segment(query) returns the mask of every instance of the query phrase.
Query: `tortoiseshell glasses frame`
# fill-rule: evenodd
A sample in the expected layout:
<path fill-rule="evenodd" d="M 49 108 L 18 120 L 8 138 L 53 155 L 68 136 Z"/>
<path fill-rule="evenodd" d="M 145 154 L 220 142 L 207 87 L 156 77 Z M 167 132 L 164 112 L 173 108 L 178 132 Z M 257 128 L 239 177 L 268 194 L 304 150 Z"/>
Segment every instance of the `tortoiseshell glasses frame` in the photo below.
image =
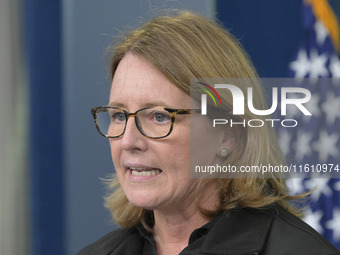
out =
<path fill-rule="evenodd" d="M 175 109 L 159 106 L 149 107 L 145 107 L 140 109 L 133 113 L 130 113 L 123 109 L 115 107 L 107 106 L 93 107 L 91 111 L 96 127 L 96 128 L 101 135 L 107 138 L 117 138 L 121 137 L 125 133 L 127 122 L 130 117 L 134 117 L 136 126 L 140 133 L 145 136 L 149 138 L 155 139 L 159 139 L 164 138 L 170 135 L 173 129 L 174 123 L 177 115 L 189 114 L 194 113 L 198 113 L 202 111 L 199 109 Z M 120 126 L 112 131 L 118 133 L 114 135 L 109 135 L 110 126 L 114 124 L 113 122 L 116 122 L 115 126 Z M 100 124 L 98 120 L 99 113 L 101 116 L 105 115 L 106 120 L 105 124 Z M 143 123 L 150 131 L 144 131 L 147 129 L 143 129 Z M 160 134 L 155 131 L 156 129 L 161 129 Z M 151 124 L 152 128 L 148 128 Z M 104 130 L 109 130 L 105 133 Z M 102 126 L 105 125 L 105 128 Z M 107 114 L 100 114 L 105 113 Z"/>

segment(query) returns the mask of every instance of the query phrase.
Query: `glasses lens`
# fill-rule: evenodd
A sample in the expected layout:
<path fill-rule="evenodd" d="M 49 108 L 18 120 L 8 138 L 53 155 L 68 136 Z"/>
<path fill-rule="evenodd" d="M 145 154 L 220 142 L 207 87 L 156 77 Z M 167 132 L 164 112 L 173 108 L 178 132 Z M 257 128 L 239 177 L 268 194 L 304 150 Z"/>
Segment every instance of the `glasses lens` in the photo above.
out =
<path fill-rule="evenodd" d="M 145 109 L 137 113 L 137 123 L 142 132 L 146 135 L 153 138 L 159 138 L 167 135 L 170 131 L 172 125 L 171 114 L 167 111 L 160 107 L 152 107 L 154 108 Z"/>
<path fill-rule="evenodd" d="M 101 133 L 106 136 L 113 137 L 119 136 L 124 132 L 126 120 L 126 116 L 124 112 L 118 109 L 110 108 L 104 108 L 97 111 L 97 124 L 99 128 Z"/>

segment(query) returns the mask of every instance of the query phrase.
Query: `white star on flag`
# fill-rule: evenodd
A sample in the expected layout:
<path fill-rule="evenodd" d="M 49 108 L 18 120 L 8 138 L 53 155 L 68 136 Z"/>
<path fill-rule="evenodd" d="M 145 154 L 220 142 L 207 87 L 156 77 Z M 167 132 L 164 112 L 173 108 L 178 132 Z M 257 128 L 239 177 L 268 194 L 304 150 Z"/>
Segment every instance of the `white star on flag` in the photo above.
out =
<path fill-rule="evenodd" d="M 336 241 L 340 241 L 340 209 L 337 208 L 333 210 L 333 218 L 325 223 L 326 228 L 331 229 L 333 232 L 333 239 Z"/>
<path fill-rule="evenodd" d="M 306 191 L 303 184 L 303 178 L 291 178 L 287 180 L 287 185 L 292 195 L 293 194 L 301 194 L 305 192 L 307 192 Z"/>
<path fill-rule="evenodd" d="M 311 154 L 312 152 L 311 148 L 309 145 L 313 137 L 310 133 L 300 130 L 298 133 L 296 142 L 295 142 L 294 146 L 296 150 L 296 159 L 300 161 L 303 160 L 304 156 L 307 156 Z"/>
<path fill-rule="evenodd" d="M 289 66 L 295 73 L 295 78 L 300 79 L 304 78 L 309 72 L 310 68 L 310 62 L 307 56 L 307 53 L 305 49 L 301 49 L 298 53 L 297 59 L 295 61 L 291 62 Z"/>
<path fill-rule="evenodd" d="M 339 153 L 336 145 L 340 136 L 336 133 L 328 134 L 327 130 L 322 130 L 319 135 L 319 139 L 312 144 L 312 146 L 314 150 L 319 152 L 319 161 L 323 163 L 323 162 L 327 162 L 329 156 L 337 157 Z"/>
<path fill-rule="evenodd" d="M 328 77 L 328 72 L 326 67 L 326 63 L 328 58 L 327 54 L 324 53 L 319 55 L 317 49 L 312 49 L 310 53 L 310 78 Z"/>
<path fill-rule="evenodd" d="M 315 191 L 311 193 L 311 198 L 313 201 L 317 201 L 323 193 L 326 196 L 330 196 L 332 195 L 332 191 L 328 185 L 330 178 L 324 177 L 326 178 L 319 178 L 315 177 L 313 178 L 307 179 L 305 182 L 305 188 L 306 186 L 307 190 L 311 190 L 315 189 Z"/>
<path fill-rule="evenodd" d="M 340 96 L 338 97 L 335 96 L 334 93 L 330 92 L 329 91 L 327 95 L 327 99 L 321 106 L 321 107 L 326 116 L 327 123 L 334 126 L 336 118 L 340 118 Z"/>
<path fill-rule="evenodd" d="M 307 210 L 303 219 L 304 219 L 304 221 L 312 227 L 318 232 L 322 234 L 324 230 L 323 229 L 320 223 L 320 221 L 323 216 L 323 212 L 320 210 L 313 212 L 312 212 L 311 209 Z"/>

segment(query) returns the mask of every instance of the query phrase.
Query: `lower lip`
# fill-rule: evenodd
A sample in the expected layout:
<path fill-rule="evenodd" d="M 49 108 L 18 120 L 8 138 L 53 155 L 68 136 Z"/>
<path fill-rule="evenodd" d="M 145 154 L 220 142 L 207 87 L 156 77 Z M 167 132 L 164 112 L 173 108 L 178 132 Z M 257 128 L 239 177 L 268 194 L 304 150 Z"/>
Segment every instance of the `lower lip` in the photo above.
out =
<path fill-rule="evenodd" d="M 132 170 L 128 169 L 129 177 L 130 180 L 135 181 L 140 181 L 138 182 L 145 181 L 143 182 L 147 181 L 157 178 L 158 176 L 162 174 L 162 172 L 161 172 L 157 174 L 152 176 L 153 175 L 147 176 L 140 176 L 132 175 Z"/>

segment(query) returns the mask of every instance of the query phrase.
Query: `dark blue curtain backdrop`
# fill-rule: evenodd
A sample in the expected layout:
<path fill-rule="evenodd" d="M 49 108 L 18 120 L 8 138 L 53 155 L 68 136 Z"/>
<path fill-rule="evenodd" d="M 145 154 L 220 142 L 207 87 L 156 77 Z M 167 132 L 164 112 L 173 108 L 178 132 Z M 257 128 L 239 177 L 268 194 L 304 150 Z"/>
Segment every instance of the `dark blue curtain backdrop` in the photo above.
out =
<path fill-rule="evenodd" d="M 216 7 L 217 17 L 224 25 L 241 43 L 251 58 L 261 77 L 286 77 L 288 72 L 288 64 L 292 59 L 298 48 L 302 34 L 302 0 L 242 0 L 216 0 Z"/>
<path fill-rule="evenodd" d="M 297 51 L 301 41 L 302 31 L 302 4 L 303 0 L 233 0 L 216 0 L 216 16 L 224 25 L 241 43 L 251 58 L 261 77 L 287 77 L 288 73 L 288 64 L 292 59 Z M 339 19 L 340 13 L 340 1 L 336 0 L 330 0 L 329 2 L 333 8 Z"/>
<path fill-rule="evenodd" d="M 62 134 L 61 97 L 62 93 L 61 72 L 61 5 L 59 0 L 48 1 L 44 0 L 23 0 L 24 27 L 26 44 L 27 63 L 28 63 L 30 111 L 29 149 L 31 192 L 31 213 L 32 217 L 31 231 L 32 247 L 31 254 L 38 255 L 64 255 L 64 247 L 63 232 L 64 226 L 62 156 Z"/>

